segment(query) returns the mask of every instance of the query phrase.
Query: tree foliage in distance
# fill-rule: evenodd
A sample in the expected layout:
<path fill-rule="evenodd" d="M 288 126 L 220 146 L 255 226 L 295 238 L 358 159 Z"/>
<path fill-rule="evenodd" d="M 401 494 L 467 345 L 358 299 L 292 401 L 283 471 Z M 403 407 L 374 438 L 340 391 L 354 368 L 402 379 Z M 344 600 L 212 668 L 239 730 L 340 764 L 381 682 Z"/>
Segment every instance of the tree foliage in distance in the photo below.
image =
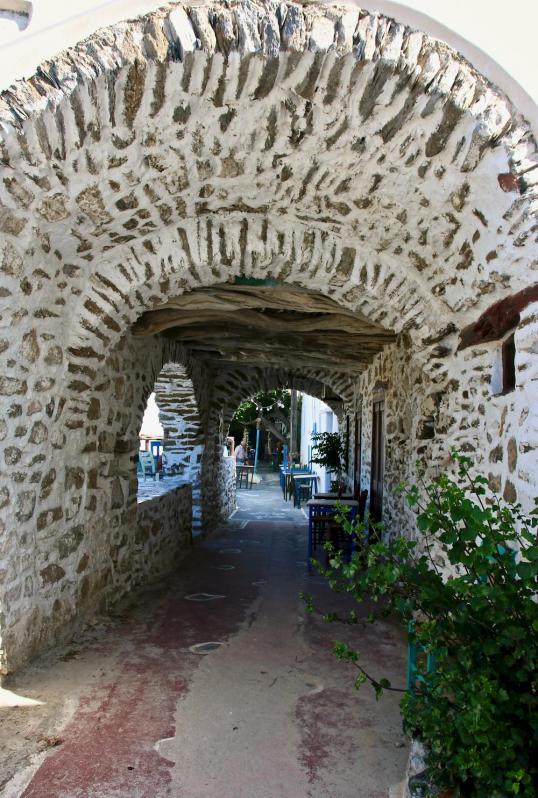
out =
<path fill-rule="evenodd" d="M 535 798 L 538 794 L 538 703 L 536 666 L 538 658 L 538 607 L 536 600 L 538 565 L 538 504 L 529 516 L 524 515 L 520 505 L 507 505 L 488 493 L 486 477 L 471 475 L 471 460 L 454 451 L 457 476 L 441 475 L 430 484 L 404 489 L 408 504 L 416 510 L 420 543 L 400 537 L 355 551 L 349 563 L 328 543 L 329 566 L 321 569 L 335 591 L 350 593 L 359 604 L 369 595 L 380 608 L 367 619 L 373 623 L 379 617 L 395 616 L 406 629 L 412 623 L 417 644 L 434 659 L 434 667 L 428 670 L 425 661 L 418 660 L 415 688 L 403 691 L 401 706 L 404 730 L 426 744 L 428 775 L 436 788 L 454 788 L 456 795 L 472 798 Z M 357 686 L 369 681 L 379 697 L 385 689 L 398 690 L 388 680 L 363 671 L 359 652 L 337 642 L 333 650 L 340 659 L 354 663 L 358 669 Z M 356 613 L 343 618 L 329 612 L 325 619 L 357 623 Z M 449 577 L 438 568 L 439 546 L 450 571 Z M 341 520 L 350 535 L 354 529 L 342 514 Z"/>
<path fill-rule="evenodd" d="M 260 414 L 274 424 L 280 422 L 284 424 L 286 431 L 289 427 L 290 409 L 290 391 L 286 389 L 276 389 L 268 392 L 261 392 L 240 404 L 233 417 L 230 427 L 230 434 L 241 436 L 245 427 L 252 427 L 255 423 Z"/>

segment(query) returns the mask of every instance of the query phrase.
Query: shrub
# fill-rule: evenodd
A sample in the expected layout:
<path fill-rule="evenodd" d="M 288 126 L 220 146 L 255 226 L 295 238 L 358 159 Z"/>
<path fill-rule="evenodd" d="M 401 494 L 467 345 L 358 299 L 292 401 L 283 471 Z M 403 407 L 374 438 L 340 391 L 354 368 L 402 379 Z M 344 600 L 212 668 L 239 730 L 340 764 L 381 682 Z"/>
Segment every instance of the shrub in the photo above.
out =
<path fill-rule="evenodd" d="M 312 436 L 313 445 L 311 461 L 323 466 L 331 472 L 335 473 L 338 482 L 345 468 L 345 451 L 346 449 L 344 441 L 339 432 L 323 432 L 317 433 Z"/>
<path fill-rule="evenodd" d="M 538 794 L 538 698 L 537 694 L 538 612 L 536 596 L 538 565 L 538 507 L 526 518 L 519 505 L 507 505 L 488 493 L 486 478 L 470 474 L 471 460 L 454 452 L 457 469 L 455 478 L 444 473 L 429 484 L 404 490 L 408 504 L 417 511 L 418 542 L 399 537 L 356 551 L 349 562 L 328 543 L 329 567 L 319 569 L 327 576 L 334 591 L 350 593 L 359 603 L 369 595 L 380 608 L 368 618 L 373 623 L 378 617 L 394 616 L 407 628 L 412 622 L 417 645 L 433 657 L 435 665 L 429 672 L 424 662 L 417 662 L 416 682 L 411 689 L 394 688 L 386 679 L 368 674 L 361 667 L 360 653 L 339 642 L 333 647 L 338 658 L 355 663 L 358 670 L 357 687 L 368 681 L 380 696 L 385 689 L 402 689 L 401 711 L 405 730 L 426 744 L 429 778 L 439 788 L 453 788 L 471 798 L 535 798 Z M 353 623 L 358 619 L 354 612 L 344 618 L 329 613 L 326 620 Z M 351 535 L 353 526 L 343 515 L 340 521 Z M 439 553 L 447 565 L 439 568 Z"/>

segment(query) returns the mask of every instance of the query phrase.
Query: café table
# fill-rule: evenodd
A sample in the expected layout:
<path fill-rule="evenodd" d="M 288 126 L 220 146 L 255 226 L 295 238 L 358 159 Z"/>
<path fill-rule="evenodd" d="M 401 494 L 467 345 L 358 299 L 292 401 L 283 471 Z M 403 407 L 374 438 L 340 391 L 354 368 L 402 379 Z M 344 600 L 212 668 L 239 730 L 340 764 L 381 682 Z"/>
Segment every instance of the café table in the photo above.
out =
<path fill-rule="evenodd" d="M 352 499 L 346 499 L 336 496 L 328 499 L 313 498 L 307 502 L 308 512 L 308 536 L 307 555 L 308 569 L 311 570 L 311 561 L 314 545 L 314 526 L 315 522 L 325 515 L 333 516 L 336 511 L 337 505 L 349 509 L 348 517 L 351 522 L 354 522 L 357 516 L 359 508 L 359 501 Z M 355 544 L 353 538 L 351 538 L 351 552 Z"/>
<path fill-rule="evenodd" d="M 309 474 L 295 473 L 291 473 L 292 488 L 291 492 L 294 498 L 294 506 L 300 509 L 301 505 L 301 487 L 304 485 L 309 486 L 312 492 L 319 479 L 319 475 L 311 473 Z"/>
<path fill-rule="evenodd" d="M 292 496 L 292 477 L 301 474 L 312 474 L 311 470 L 306 468 L 303 469 L 299 468 L 287 468 L 281 470 L 281 485 L 283 492 L 285 502 Z"/>

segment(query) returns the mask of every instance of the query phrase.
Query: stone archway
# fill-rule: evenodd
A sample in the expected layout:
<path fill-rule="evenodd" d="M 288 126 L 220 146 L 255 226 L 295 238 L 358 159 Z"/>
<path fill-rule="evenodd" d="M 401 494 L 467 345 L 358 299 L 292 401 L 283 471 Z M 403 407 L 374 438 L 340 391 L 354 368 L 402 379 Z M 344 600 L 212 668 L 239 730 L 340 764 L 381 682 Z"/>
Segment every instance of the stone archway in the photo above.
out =
<path fill-rule="evenodd" d="M 205 445 L 202 484 L 203 506 L 205 511 L 206 525 L 211 528 L 217 522 L 226 518 L 230 507 L 229 497 L 233 490 L 230 483 L 235 479 L 235 469 L 230 470 L 230 464 L 223 461 L 221 456 L 222 448 L 233 415 L 242 401 L 262 391 L 266 392 L 279 388 L 294 388 L 327 401 L 337 414 L 341 414 L 346 402 L 352 404 L 352 388 L 346 375 L 318 372 L 306 373 L 300 370 L 247 366 L 236 368 L 227 368 L 220 371 L 215 379 L 208 409 L 208 434 Z M 326 396 L 327 389 L 336 396 L 332 398 Z"/>
<path fill-rule="evenodd" d="M 6 530 L 1 556 L 11 564 L 5 590 L 7 668 L 50 640 L 71 617 L 126 591 L 145 572 L 129 526 L 133 520 L 131 455 L 144 396 L 166 362 L 186 363 L 201 404 L 206 480 L 218 470 L 219 410 L 208 395 L 221 380 L 232 394 L 242 375 L 215 373 L 176 341 L 161 334 L 141 341 L 131 331 L 140 318 L 188 292 L 245 278 L 266 279 L 321 294 L 395 337 L 354 380 L 334 363 L 303 376 L 329 384 L 355 406 L 366 406 L 375 381 L 387 382 L 388 484 L 409 475 L 409 459 L 419 454 L 435 468 L 444 464 L 451 443 L 476 453 L 476 460 L 505 494 L 529 502 L 536 488 L 537 442 L 530 401 L 536 365 L 536 305 L 521 309 L 516 336 L 516 390 L 512 396 L 492 396 L 488 384 L 495 341 L 458 351 L 459 334 L 492 306 L 536 282 L 536 144 L 527 125 L 508 100 L 450 48 L 391 19 L 349 7 L 246 2 L 235 7 L 179 4 L 99 33 L 47 64 L 33 77 L 3 94 L 0 105 L 2 179 L 0 185 L 2 417 L 0 432 L 5 444 L 1 492 Z M 60 562 L 60 541 L 80 525 L 85 547 L 95 555 L 89 574 L 79 574 L 78 549 Z M 111 539 L 124 540 L 118 568 L 110 564 Z M 398 516 L 397 504 L 388 506 L 389 517 Z M 363 472 L 368 476 L 367 444 Z"/>

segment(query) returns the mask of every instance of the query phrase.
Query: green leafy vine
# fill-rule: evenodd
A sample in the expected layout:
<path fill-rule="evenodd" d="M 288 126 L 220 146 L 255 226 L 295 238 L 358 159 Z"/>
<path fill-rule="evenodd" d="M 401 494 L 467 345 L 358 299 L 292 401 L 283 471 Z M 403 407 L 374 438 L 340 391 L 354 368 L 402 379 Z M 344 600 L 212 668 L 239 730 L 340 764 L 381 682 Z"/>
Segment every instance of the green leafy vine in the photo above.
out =
<path fill-rule="evenodd" d="M 359 604 L 368 596 L 378 608 L 366 619 L 373 624 L 380 617 L 394 616 L 406 628 L 412 628 L 415 643 L 425 656 L 417 661 L 413 688 L 393 687 L 387 679 L 365 672 L 359 652 L 340 642 L 334 644 L 335 656 L 357 666 L 356 688 L 369 683 L 379 698 L 386 689 L 402 691 L 401 711 L 405 731 L 426 743 L 428 775 L 437 789 L 452 788 L 460 795 L 470 798 L 535 798 L 538 794 L 538 702 L 536 668 L 538 656 L 538 607 L 536 600 L 538 569 L 538 506 L 526 516 L 519 505 L 504 504 L 488 491 L 486 477 L 472 475 L 472 461 L 455 451 L 456 475 L 442 474 L 429 484 L 400 488 L 417 515 L 418 538 L 415 542 L 401 536 L 356 549 L 349 561 L 329 543 L 325 545 L 329 564 L 315 563 L 335 591 L 349 593 Z M 330 622 L 359 623 L 356 610 L 345 617 L 326 612 L 325 619 Z M 338 520 L 350 535 L 357 532 L 344 512 Z M 311 599 L 305 597 L 309 611 L 317 611 Z M 427 654 L 436 666 L 427 668 Z"/>

